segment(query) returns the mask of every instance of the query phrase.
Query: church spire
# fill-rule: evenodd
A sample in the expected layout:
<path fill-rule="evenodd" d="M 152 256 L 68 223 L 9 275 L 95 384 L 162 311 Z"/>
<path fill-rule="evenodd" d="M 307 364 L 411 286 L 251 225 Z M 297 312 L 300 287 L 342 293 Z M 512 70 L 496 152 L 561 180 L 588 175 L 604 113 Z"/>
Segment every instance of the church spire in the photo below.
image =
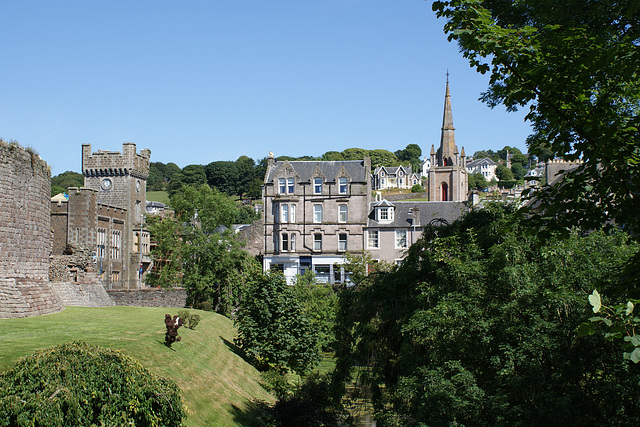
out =
<path fill-rule="evenodd" d="M 452 112 L 451 100 L 449 86 L 449 74 L 447 71 L 447 76 L 444 111 L 443 116 L 443 122 L 441 132 L 441 141 L 439 153 L 439 165 L 443 166 L 448 165 L 452 165 L 457 151 L 455 143 L 455 139 Z"/>

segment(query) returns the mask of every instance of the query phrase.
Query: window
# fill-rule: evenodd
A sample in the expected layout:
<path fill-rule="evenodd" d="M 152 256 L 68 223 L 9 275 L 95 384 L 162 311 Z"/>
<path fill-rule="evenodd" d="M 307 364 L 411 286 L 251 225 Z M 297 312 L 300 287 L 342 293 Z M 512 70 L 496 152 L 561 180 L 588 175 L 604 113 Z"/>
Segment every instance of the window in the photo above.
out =
<path fill-rule="evenodd" d="M 285 178 L 279 178 L 279 192 L 280 194 L 284 194 L 286 191 L 286 182 Z"/>
<path fill-rule="evenodd" d="M 314 178 L 314 194 L 321 194 L 322 192 L 322 178 L 318 177 L 316 178 Z"/>
<path fill-rule="evenodd" d="M 399 184 L 400 186 L 404 185 L 404 179 L 402 178 L 399 179 Z"/>
<path fill-rule="evenodd" d="M 294 204 L 293 203 L 290 207 L 290 221 L 291 223 L 295 223 L 296 221 L 296 205 Z"/>
<path fill-rule="evenodd" d="M 379 238 L 378 231 L 376 230 L 371 230 L 367 232 L 368 236 L 367 241 L 367 247 L 372 249 L 376 249 L 379 248 L 379 241 L 378 236 Z"/>
<path fill-rule="evenodd" d="M 282 223 L 286 223 L 289 222 L 289 205 L 285 204 L 283 205 L 281 205 L 281 221 Z"/>
<path fill-rule="evenodd" d="M 281 238 L 281 245 L 282 251 L 288 251 L 289 249 L 289 241 L 288 237 L 289 237 L 287 233 L 282 233 Z"/>
<path fill-rule="evenodd" d="M 106 229 L 104 228 L 98 228 L 97 231 L 97 257 L 100 258 L 105 258 L 105 254 L 106 250 L 105 246 L 106 244 Z"/>
<path fill-rule="evenodd" d="M 339 210 L 338 215 L 338 222 L 344 223 L 347 222 L 348 218 L 348 205 L 344 204 L 342 204 L 338 206 Z"/>
<path fill-rule="evenodd" d="M 322 234 L 316 233 L 318 234 L 314 234 L 313 249 L 315 251 L 321 251 L 322 249 Z"/>
<path fill-rule="evenodd" d="M 112 231 L 111 242 L 111 258 L 114 259 L 120 259 L 121 241 L 121 235 L 119 230 L 114 230 Z"/>
<path fill-rule="evenodd" d="M 396 249 L 400 249 L 407 248 L 407 230 L 396 230 L 395 233 L 395 247 Z"/>
<path fill-rule="evenodd" d="M 296 235 L 293 233 L 291 233 L 290 238 L 290 251 L 294 252 L 295 250 L 296 252 Z"/>
<path fill-rule="evenodd" d="M 313 222 L 316 223 L 321 223 L 322 221 L 322 205 L 318 204 L 317 204 L 313 206 L 314 210 L 313 215 Z"/>
<path fill-rule="evenodd" d="M 288 193 L 294 193 L 294 178 L 288 178 L 287 181 L 287 185 Z"/>
<path fill-rule="evenodd" d="M 379 211 L 379 220 L 388 220 L 388 208 L 380 208 Z"/>
<path fill-rule="evenodd" d="M 316 265 L 315 264 L 314 269 L 316 276 L 316 281 L 319 283 L 329 283 L 331 270 L 331 266 L 329 265 Z"/>
<path fill-rule="evenodd" d="M 348 187 L 347 178 L 339 178 L 339 193 L 342 194 L 347 194 Z"/>
<path fill-rule="evenodd" d="M 343 251 L 343 252 L 347 250 L 347 234 L 339 234 L 338 237 L 338 251 Z"/>

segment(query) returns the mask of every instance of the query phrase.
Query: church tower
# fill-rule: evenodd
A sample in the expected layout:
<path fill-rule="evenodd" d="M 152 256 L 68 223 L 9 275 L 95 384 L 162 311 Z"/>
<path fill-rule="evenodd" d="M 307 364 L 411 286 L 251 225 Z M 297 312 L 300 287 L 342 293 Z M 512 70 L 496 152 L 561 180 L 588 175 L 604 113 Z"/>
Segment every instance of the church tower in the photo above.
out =
<path fill-rule="evenodd" d="M 463 148 L 460 153 L 455 143 L 455 138 L 452 114 L 452 108 L 448 77 L 447 73 L 445 100 L 442 126 L 441 131 L 440 148 L 436 151 L 433 144 L 430 152 L 431 162 L 431 166 L 428 176 L 428 189 L 430 201 L 453 201 L 458 202 L 467 200 L 468 184 L 468 178 L 466 168 L 466 156 Z"/>

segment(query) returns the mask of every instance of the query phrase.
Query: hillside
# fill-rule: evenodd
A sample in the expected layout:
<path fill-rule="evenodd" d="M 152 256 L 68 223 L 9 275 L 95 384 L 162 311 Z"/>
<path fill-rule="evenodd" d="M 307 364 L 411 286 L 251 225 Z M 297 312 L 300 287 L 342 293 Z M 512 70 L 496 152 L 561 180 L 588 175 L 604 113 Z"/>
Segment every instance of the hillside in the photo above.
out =
<path fill-rule="evenodd" d="M 181 341 L 168 348 L 164 344 L 164 313 L 177 314 L 178 309 L 127 307 L 88 308 L 69 307 L 60 313 L 30 318 L 0 320 L 0 335 L 3 339 L 0 355 L 0 372 L 9 369 L 18 358 L 30 354 L 35 350 L 74 340 L 82 340 L 88 343 L 122 350 L 138 360 L 153 372 L 171 379 L 176 382 L 182 391 L 189 415 L 186 421 L 186 426 L 223 425 L 247 425 L 251 420 L 248 414 L 253 399 L 270 401 L 274 400 L 257 382 L 258 372 L 234 352 L 233 339 L 235 331 L 229 319 L 211 312 L 196 311 L 203 318 L 195 330 L 180 328 Z"/>

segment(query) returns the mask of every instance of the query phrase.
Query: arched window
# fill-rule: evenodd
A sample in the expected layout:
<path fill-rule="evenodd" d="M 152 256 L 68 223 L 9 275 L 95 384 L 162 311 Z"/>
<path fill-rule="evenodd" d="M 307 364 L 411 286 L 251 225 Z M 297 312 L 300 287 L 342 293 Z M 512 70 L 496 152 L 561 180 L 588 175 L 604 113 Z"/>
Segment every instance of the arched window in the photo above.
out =
<path fill-rule="evenodd" d="M 442 189 L 441 201 L 448 201 L 448 184 L 444 182 L 443 182 L 441 187 Z"/>

